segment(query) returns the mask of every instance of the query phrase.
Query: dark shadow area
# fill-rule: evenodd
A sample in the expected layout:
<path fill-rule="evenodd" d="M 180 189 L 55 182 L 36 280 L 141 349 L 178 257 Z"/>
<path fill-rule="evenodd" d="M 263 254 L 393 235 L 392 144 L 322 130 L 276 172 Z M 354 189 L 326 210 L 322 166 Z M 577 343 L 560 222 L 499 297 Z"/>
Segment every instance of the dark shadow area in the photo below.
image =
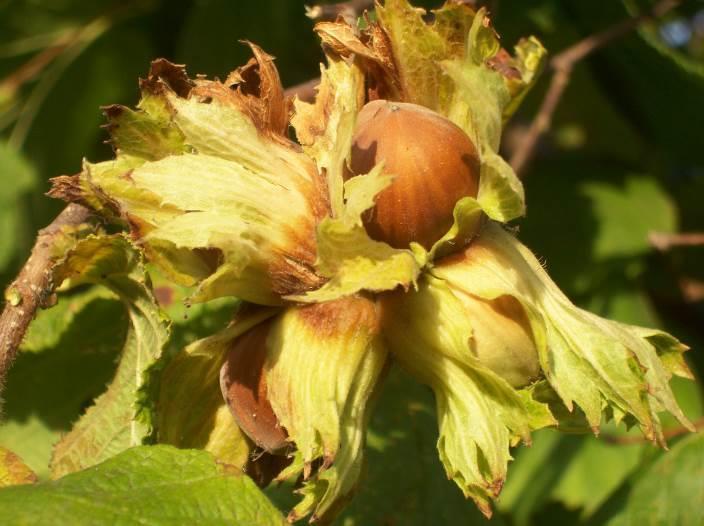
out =
<path fill-rule="evenodd" d="M 431 390 L 394 366 L 389 374 L 372 414 L 369 426 L 365 472 L 360 484 L 360 490 L 336 524 L 344 524 L 345 517 L 353 517 L 356 524 L 375 526 L 401 525 L 408 526 L 447 526 L 456 524 L 485 526 L 487 521 L 472 501 L 464 498 L 459 487 L 447 478 L 436 448 L 438 429 L 434 399 Z M 502 526 L 505 522 L 497 516 L 491 520 L 491 525 Z"/>
<path fill-rule="evenodd" d="M 105 388 L 113 376 L 119 354 L 124 342 L 127 326 L 127 317 L 122 304 L 117 300 L 98 298 L 78 314 L 62 336 L 56 347 L 38 352 L 24 352 L 20 354 L 9 375 L 4 397 L 4 418 L 9 421 L 23 422 L 32 415 L 36 415 L 51 429 L 68 431 L 71 425 Z M 106 319 L 112 320 L 111 324 L 104 324 Z"/>

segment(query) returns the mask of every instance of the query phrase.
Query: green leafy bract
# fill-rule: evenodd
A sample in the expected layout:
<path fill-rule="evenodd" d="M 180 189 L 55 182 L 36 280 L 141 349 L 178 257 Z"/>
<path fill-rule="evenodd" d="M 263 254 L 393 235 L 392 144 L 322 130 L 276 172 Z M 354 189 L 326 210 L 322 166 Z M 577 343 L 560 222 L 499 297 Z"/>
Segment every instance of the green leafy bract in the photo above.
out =
<path fill-rule="evenodd" d="M 198 285 L 191 301 L 204 301 L 223 296 L 236 296 L 260 304 L 279 305 L 281 295 L 303 292 L 321 284 L 311 267 L 315 259 L 315 223 L 329 208 L 325 187 L 312 161 L 285 137 L 287 107 L 272 59 L 252 44 L 256 60 L 232 73 L 225 83 L 200 79 L 190 81 L 183 68 L 162 60 L 154 61 L 149 77 L 142 82 L 142 99 L 137 112 L 118 106 L 107 107 L 108 125 L 117 154 L 116 160 L 95 164 L 87 163 L 79 176 L 55 178 L 52 196 L 81 201 L 129 226 L 146 253 L 170 278 L 188 286 Z M 252 77 L 252 67 L 257 71 L 257 82 Z M 258 97 L 249 92 L 258 89 Z"/>
<path fill-rule="evenodd" d="M 459 301 L 441 280 L 428 276 L 420 282 L 418 291 L 399 294 L 388 300 L 385 311 L 384 334 L 390 349 L 403 367 L 419 380 L 431 386 L 435 394 L 440 432 L 438 449 L 448 477 L 454 480 L 466 495 L 474 500 L 484 514 L 491 516 L 490 499 L 497 497 L 505 480 L 507 464 L 510 459 L 509 446 L 521 439 L 530 443 L 530 431 L 554 423 L 552 416 L 546 406 L 533 400 L 529 389 L 517 390 L 479 361 L 470 349 L 469 344 L 472 334 L 472 321 Z"/>
<path fill-rule="evenodd" d="M 511 168 L 498 154 L 501 133 L 504 121 L 513 113 L 541 70 L 546 51 L 535 38 L 522 39 L 515 48 L 515 58 L 499 47 L 499 42 L 484 9 L 475 12 L 466 6 L 449 3 L 434 12 L 436 22 L 429 24 L 422 19 L 423 11 L 411 7 L 406 0 L 395 0 L 378 9 L 380 24 L 388 36 L 401 85 L 401 98 L 405 101 L 424 105 L 446 116 L 464 130 L 477 146 L 481 160 L 480 186 L 478 199 L 488 216 L 503 223 L 525 214 L 524 195 L 522 185 Z"/>
<path fill-rule="evenodd" d="M 453 81 L 444 74 L 440 63 L 444 60 L 462 55 L 463 43 L 466 35 L 462 30 L 468 28 L 467 24 L 472 18 L 473 12 L 465 6 L 448 6 L 437 11 L 439 15 L 437 26 L 428 24 L 423 20 L 424 11 L 413 7 L 405 0 L 391 0 L 385 2 L 383 7 L 378 5 L 376 12 L 381 26 L 389 38 L 404 101 L 419 104 L 441 113 L 445 110 L 454 90 Z"/>
<path fill-rule="evenodd" d="M 312 519 L 327 520 L 337 513 L 356 488 L 362 469 L 370 398 L 384 367 L 388 355 L 379 335 L 378 307 L 373 301 L 359 297 L 349 297 L 330 302 L 288 309 L 273 321 L 267 342 L 268 352 L 265 367 L 269 401 L 278 419 L 297 448 L 292 464 L 279 475 L 280 480 L 303 475 L 304 484 L 300 491 L 304 498 L 294 508 L 289 516 L 292 521 L 312 513 Z"/>
<path fill-rule="evenodd" d="M 481 168 L 478 199 L 491 219 L 505 222 L 525 214 L 525 201 L 522 185 L 511 168 L 498 154 L 505 112 L 512 100 L 511 93 L 503 75 L 488 66 L 488 61 L 496 56 L 499 49 L 498 39 L 490 26 L 485 24 L 486 16 L 484 10 L 480 10 L 475 16 L 469 32 L 465 54 L 462 58 L 442 61 L 444 70 L 454 82 L 455 86 L 447 111 L 447 117 L 464 129 L 475 144 L 480 154 Z"/>
<path fill-rule="evenodd" d="M 318 227 L 318 258 L 316 262 L 316 268 L 319 274 L 330 279 L 323 286 L 304 295 L 289 297 L 295 300 L 305 302 L 323 302 L 354 294 L 362 290 L 377 291 L 391 290 L 400 285 L 406 288 L 416 280 L 424 261 L 422 247 L 417 247 L 416 252 L 393 248 L 385 243 L 372 240 L 367 233 L 362 222 L 362 213 L 374 205 L 374 197 L 391 182 L 391 177 L 383 174 L 383 165 L 378 165 L 369 174 L 353 177 L 344 184 L 345 205 L 341 214 L 338 218 L 325 218 Z"/>
<path fill-rule="evenodd" d="M 475 242 L 464 253 L 449 257 L 431 270 L 434 275 L 446 281 L 449 286 L 491 300 L 504 295 L 513 296 L 522 304 L 527 313 L 538 349 L 541 367 L 545 376 L 570 412 L 575 402 L 583 410 L 591 427 L 597 431 L 601 422 L 603 411 L 608 407 L 617 423 L 629 414 L 635 417 L 646 437 L 664 444 L 658 412 L 667 410 L 690 429 L 691 425 L 677 404 L 668 383 L 672 374 L 690 375 L 682 357 L 685 347 L 665 333 L 622 324 L 604 319 L 574 306 L 550 279 L 534 255 L 496 223 L 488 223 Z M 666 361 L 661 360 L 659 354 L 667 355 Z"/>

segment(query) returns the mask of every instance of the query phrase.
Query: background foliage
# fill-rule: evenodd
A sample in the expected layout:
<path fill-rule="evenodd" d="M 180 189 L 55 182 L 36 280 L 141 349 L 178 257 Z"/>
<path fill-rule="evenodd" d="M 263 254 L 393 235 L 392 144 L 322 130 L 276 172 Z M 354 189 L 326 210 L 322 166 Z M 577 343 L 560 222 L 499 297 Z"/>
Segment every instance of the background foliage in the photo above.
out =
<path fill-rule="evenodd" d="M 524 177 L 529 215 L 519 223 L 522 240 L 544 259 L 553 278 L 579 304 L 601 315 L 625 322 L 664 328 L 694 348 L 687 358 L 699 379 L 704 369 L 704 246 L 656 250 L 649 241 L 650 232 L 704 231 L 704 144 L 704 2 L 692 0 L 683 4 L 657 26 L 648 26 L 616 42 L 577 67 L 549 133 Z M 79 172 L 82 156 L 95 161 L 109 158 L 99 107 L 110 103 L 135 104 L 138 77 L 144 75 L 152 58 L 162 57 L 188 65 L 189 71 L 222 77 L 249 58 L 249 50 L 236 41 L 250 38 L 276 57 L 285 86 L 316 77 L 322 56 L 301 2 L 289 0 L 232 1 L 228 0 L 158 1 L 0 0 L 0 282 L 8 284 L 26 257 L 36 232 L 53 218 L 63 205 L 44 197 L 48 177 Z M 702 524 L 703 481 L 704 435 L 672 437 L 672 451 L 664 454 L 621 429 L 609 429 L 602 438 L 543 431 L 536 434 L 533 448 L 517 449 L 493 524 Z M 103 289 L 78 289 L 39 316 L 9 377 L 0 432 L 0 445 L 18 454 L 42 481 L 47 479 L 51 447 L 102 391 L 115 372 L 116 359 L 128 334 L 128 317 L 116 296 Z M 429 391 L 397 375 L 389 378 L 371 423 L 369 461 L 364 486 L 338 524 L 484 524 L 484 519 L 445 477 L 435 451 L 434 405 Z M 536 34 L 552 53 L 624 18 L 649 2 L 618 1 L 595 4 L 576 0 L 489 1 L 497 28 L 507 48 L 521 35 Z M 176 349 L 222 325 L 231 311 L 231 304 L 209 306 L 187 313 L 176 301 L 169 310 L 175 321 L 171 345 Z M 198 456 L 169 460 L 174 451 L 166 447 L 154 453 L 153 462 L 183 462 L 184 472 L 213 478 L 212 487 L 203 489 L 205 500 L 225 498 L 227 488 L 241 483 Z M 544 75 L 506 132 L 505 151 L 509 153 L 537 109 L 549 79 Z M 701 386 L 676 379 L 675 390 L 687 415 L 696 421 L 703 415 Z M 288 493 L 272 487 L 270 495 L 285 511 Z M 264 501 L 258 509 L 273 524 L 280 520 Z M 0 495 L 0 500 L 22 498 L 20 488 Z M 116 474 L 112 496 L 136 486 L 122 486 Z M 67 491 L 82 480 L 76 475 L 61 482 Z M 149 486 L 150 463 L 134 460 L 145 468 L 144 485 Z M 112 478 L 109 462 L 100 468 Z"/>

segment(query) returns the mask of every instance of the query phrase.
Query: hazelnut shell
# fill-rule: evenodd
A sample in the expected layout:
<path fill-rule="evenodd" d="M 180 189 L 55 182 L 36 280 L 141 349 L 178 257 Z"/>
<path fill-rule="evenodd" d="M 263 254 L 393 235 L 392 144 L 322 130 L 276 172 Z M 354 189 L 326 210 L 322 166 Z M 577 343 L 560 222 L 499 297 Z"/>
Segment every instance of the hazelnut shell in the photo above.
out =
<path fill-rule="evenodd" d="M 374 207 L 364 215 L 363 220 L 367 231 L 373 239 L 385 242 L 396 248 L 406 248 L 413 240 L 428 249 L 452 227 L 455 203 L 465 196 L 477 196 L 480 167 L 479 157 L 476 148 L 464 131 L 446 118 L 427 108 L 415 104 L 375 100 L 365 105 L 359 113 L 353 141 L 348 177 L 367 173 L 382 160 L 385 164 L 384 172 L 396 176 L 391 184 L 377 195 Z"/>
<path fill-rule="evenodd" d="M 220 372 L 220 384 L 224 398 L 238 425 L 247 436 L 263 449 L 269 452 L 275 452 L 281 450 L 288 444 L 286 431 L 279 423 L 267 396 L 265 365 L 267 353 L 266 340 L 271 322 L 264 322 L 251 329 L 235 340 L 232 348 L 228 353 Z"/>

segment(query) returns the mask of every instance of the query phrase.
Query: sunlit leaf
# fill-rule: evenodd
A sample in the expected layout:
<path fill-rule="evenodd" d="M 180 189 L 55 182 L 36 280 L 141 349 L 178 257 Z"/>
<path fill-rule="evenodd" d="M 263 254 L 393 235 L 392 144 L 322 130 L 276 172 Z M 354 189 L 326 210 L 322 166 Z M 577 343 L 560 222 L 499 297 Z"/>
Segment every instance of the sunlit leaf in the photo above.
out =
<path fill-rule="evenodd" d="M 226 465 L 217 464 L 208 453 L 197 451 L 182 451 L 166 446 L 148 446 L 131 449 L 89 469 L 66 476 L 56 481 L 30 486 L 18 486 L 0 490 L 0 523 L 63 526 L 130 524 L 229 524 L 237 526 L 283 526 L 285 520 L 248 477 Z"/>

